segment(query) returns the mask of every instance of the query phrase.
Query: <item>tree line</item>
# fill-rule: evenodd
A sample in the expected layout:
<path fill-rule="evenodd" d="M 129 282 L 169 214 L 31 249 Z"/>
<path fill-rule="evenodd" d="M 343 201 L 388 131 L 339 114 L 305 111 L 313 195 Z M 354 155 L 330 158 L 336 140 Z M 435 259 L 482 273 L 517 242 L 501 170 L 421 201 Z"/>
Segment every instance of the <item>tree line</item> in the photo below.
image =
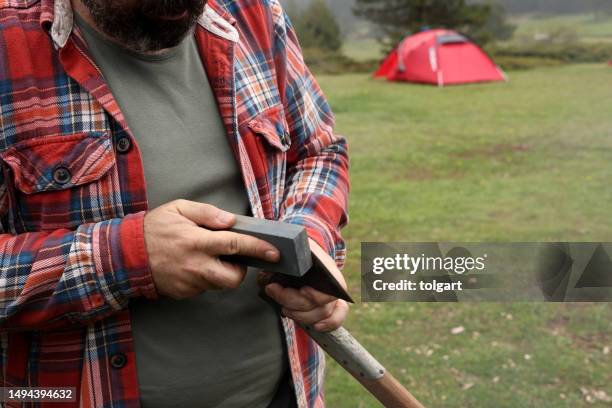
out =
<path fill-rule="evenodd" d="M 350 0 L 355 2 L 350 10 L 356 16 L 369 21 L 375 25 L 381 41 L 391 48 L 407 35 L 429 28 L 443 27 L 457 30 L 469 36 L 482 45 L 494 40 L 511 38 L 515 27 L 507 22 L 505 9 L 497 3 L 475 3 L 464 0 Z M 287 12 L 292 20 L 303 47 L 308 49 L 315 48 L 330 51 L 338 51 L 342 45 L 342 30 L 336 17 L 337 9 L 330 8 L 329 4 L 335 4 L 338 8 L 337 0 L 330 3 L 325 0 L 311 0 L 307 6 L 296 0 L 287 0 L 285 4 Z"/>
<path fill-rule="evenodd" d="M 333 53 L 339 51 L 342 45 L 343 37 L 350 29 L 350 22 L 356 17 L 370 22 L 377 36 L 388 51 L 406 36 L 425 29 L 442 27 L 456 30 L 468 36 L 481 45 L 511 38 L 516 28 L 507 19 L 508 12 L 519 13 L 529 12 L 536 13 L 592 12 L 596 14 L 612 14 L 612 0 L 423 0 L 281 0 L 291 18 L 300 38 L 301 44 L 305 49 L 320 50 Z"/>
<path fill-rule="evenodd" d="M 407 35 L 426 29 L 440 27 L 458 30 L 480 44 L 484 44 L 499 39 L 504 40 L 510 38 L 514 31 L 515 27 L 507 22 L 505 8 L 498 3 L 489 2 L 483 3 L 468 2 L 464 0 L 357 0 L 353 9 L 356 15 L 372 22 L 377 25 L 382 32 L 381 39 L 391 48 Z"/>

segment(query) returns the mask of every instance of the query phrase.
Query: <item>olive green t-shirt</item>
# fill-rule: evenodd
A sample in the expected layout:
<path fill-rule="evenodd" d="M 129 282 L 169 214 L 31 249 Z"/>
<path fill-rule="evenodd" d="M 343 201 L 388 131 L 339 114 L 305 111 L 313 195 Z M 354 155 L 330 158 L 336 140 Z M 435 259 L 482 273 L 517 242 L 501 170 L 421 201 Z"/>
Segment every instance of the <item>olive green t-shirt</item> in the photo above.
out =
<path fill-rule="evenodd" d="M 257 271 L 249 270 L 246 280 L 239 289 L 218 292 L 210 291 L 192 299 L 177 301 L 165 298 L 155 301 L 138 300 L 131 303 L 131 309 L 137 368 L 143 408 L 190 407 L 265 407 L 270 403 L 287 368 L 286 355 L 279 316 L 273 308 L 259 297 L 256 281 Z M 109 41 L 77 16 L 77 24 L 81 27 L 93 57 L 100 68 L 135 137 L 142 155 L 150 209 L 178 198 L 209 203 L 238 214 L 248 214 L 249 208 L 246 192 L 237 163 L 232 153 L 216 103 L 198 52 L 194 36 L 190 35 L 179 46 L 154 56 L 137 55 Z"/>

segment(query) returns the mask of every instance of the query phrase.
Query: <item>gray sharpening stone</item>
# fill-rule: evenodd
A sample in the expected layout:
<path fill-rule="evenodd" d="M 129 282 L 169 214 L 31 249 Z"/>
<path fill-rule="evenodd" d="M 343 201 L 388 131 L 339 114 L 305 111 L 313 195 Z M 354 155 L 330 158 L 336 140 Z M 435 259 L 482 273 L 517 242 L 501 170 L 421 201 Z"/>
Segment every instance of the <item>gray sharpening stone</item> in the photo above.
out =
<path fill-rule="evenodd" d="M 242 264 L 262 269 L 266 271 L 300 277 L 306 274 L 313 267 L 313 262 L 309 247 L 308 238 L 305 228 L 298 225 L 238 215 L 236 224 L 229 230 L 236 233 L 248 235 L 261 239 L 275 246 L 281 254 L 279 262 L 272 263 L 257 259 L 241 256 L 224 256 L 223 259 L 234 263 Z"/>

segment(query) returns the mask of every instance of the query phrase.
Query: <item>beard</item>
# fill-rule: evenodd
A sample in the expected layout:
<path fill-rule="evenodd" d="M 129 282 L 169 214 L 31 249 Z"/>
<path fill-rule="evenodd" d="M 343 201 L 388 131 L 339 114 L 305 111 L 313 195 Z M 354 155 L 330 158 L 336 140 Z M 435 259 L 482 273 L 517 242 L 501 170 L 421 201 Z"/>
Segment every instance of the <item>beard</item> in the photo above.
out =
<path fill-rule="evenodd" d="M 120 43 L 123 47 L 138 53 L 147 53 L 173 47 L 179 44 L 192 30 L 203 11 L 207 0 L 137 0 L 129 3 L 134 3 L 127 6 L 125 0 L 81 0 L 84 6 L 89 10 L 91 17 L 99 30 Z"/>

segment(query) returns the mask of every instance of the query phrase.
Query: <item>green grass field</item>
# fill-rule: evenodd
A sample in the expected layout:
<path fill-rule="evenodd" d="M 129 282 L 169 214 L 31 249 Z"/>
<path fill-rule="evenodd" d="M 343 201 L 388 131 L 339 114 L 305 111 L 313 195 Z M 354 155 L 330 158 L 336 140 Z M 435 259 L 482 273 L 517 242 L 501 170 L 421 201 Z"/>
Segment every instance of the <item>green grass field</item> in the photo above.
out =
<path fill-rule="evenodd" d="M 612 42 L 612 17 L 595 16 L 591 14 L 578 14 L 576 15 L 568 15 L 548 16 L 539 18 L 527 15 L 515 17 L 511 19 L 513 23 L 517 25 L 515 36 L 528 35 L 532 35 L 537 32 L 553 32 L 561 28 L 575 32 L 579 40 L 587 42 Z"/>
<path fill-rule="evenodd" d="M 346 271 L 354 296 L 359 299 L 360 241 L 612 241 L 612 113 L 612 69 L 603 65 L 575 65 L 511 73 L 511 82 L 446 88 L 375 81 L 363 75 L 325 76 L 318 77 L 337 115 L 337 131 L 349 138 L 351 156 L 350 226 L 344 231 L 350 248 Z M 522 304 L 359 304 L 353 308 L 347 326 L 427 407 L 612 407 L 612 313 L 612 305 Z M 334 363 L 329 363 L 326 393 L 330 408 L 377 407 L 377 403 Z M 466 331 L 453 336 L 450 330 L 463 325 Z"/>
<path fill-rule="evenodd" d="M 382 60 L 384 56 L 382 45 L 376 40 L 372 38 L 367 39 L 349 40 L 344 42 L 342 50 L 343 54 L 354 60 L 359 61 Z"/>

